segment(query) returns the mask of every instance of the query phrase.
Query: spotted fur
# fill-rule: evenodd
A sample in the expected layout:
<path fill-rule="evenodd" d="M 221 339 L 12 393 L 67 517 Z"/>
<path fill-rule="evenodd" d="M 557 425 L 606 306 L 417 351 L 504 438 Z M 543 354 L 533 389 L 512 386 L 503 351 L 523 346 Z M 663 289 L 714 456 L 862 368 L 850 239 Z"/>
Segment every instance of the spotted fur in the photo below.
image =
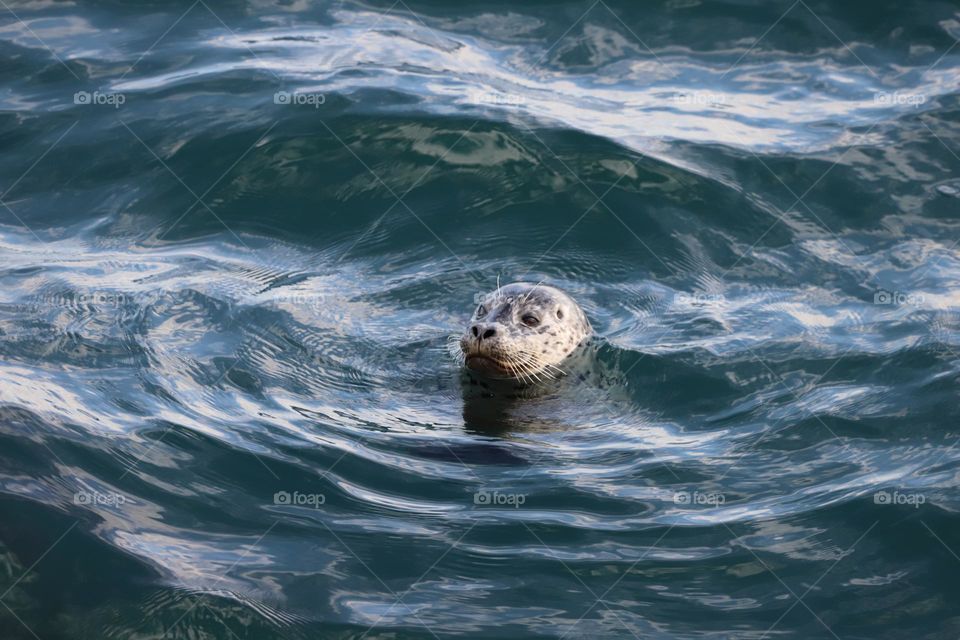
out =
<path fill-rule="evenodd" d="M 584 313 L 572 298 L 557 288 L 541 284 L 515 283 L 497 289 L 482 298 L 459 341 L 462 358 L 467 368 L 485 377 L 517 380 L 526 384 L 566 375 L 563 362 L 592 335 L 592 328 Z"/>

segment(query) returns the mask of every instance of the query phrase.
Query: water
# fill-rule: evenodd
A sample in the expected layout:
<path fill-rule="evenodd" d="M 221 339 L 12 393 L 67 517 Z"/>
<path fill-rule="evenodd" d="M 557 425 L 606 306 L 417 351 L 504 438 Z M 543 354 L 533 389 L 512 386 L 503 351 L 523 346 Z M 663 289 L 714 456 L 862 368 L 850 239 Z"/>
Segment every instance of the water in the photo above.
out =
<path fill-rule="evenodd" d="M 483 3 L 203 2 L 13 2 L 1 13 L 0 208 L 0 638 L 82 638 L 956 638 L 960 630 L 957 392 L 960 357 L 958 216 L 960 15 L 950 3 L 843 2 Z M 497 281 L 546 280 L 578 298 L 602 340 L 598 364 L 614 374 L 611 386 L 580 385 L 514 403 L 466 399 L 445 343 Z"/>

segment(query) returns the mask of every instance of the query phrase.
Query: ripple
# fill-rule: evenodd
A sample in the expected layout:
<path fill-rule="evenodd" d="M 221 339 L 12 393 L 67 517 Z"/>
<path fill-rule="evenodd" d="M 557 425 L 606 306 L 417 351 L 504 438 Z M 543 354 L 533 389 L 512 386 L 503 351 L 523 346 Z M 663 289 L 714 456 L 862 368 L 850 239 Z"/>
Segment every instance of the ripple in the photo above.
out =
<path fill-rule="evenodd" d="M 760 39 L 784 8 L 675 2 L 652 6 L 444 9 L 250 4 L 173 9 L 176 15 L 34 2 L 15 9 L 34 35 L 11 23 L 0 29 L 12 71 L 0 74 L 8 216 L 0 220 L 0 547 L 0 575 L 17 582 L 4 600 L 47 638 L 78 628 L 78 637 L 213 636 L 242 628 L 259 637 L 488 635 L 531 636 L 737 637 L 848 635 L 895 637 L 949 628 L 959 452 L 954 428 L 960 347 L 955 169 L 956 21 L 948 9 L 879 7 L 857 12 L 800 3 Z M 476 293 L 517 279 L 551 282 L 579 299 L 599 337 L 589 379 L 567 378 L 538 397 L 502 401 L 467 388 L 446 346 L 465 324 Z M 74 91 L 122 91 L 122 109 L 74 103 Z M 324 98 L 294 104 L 294 94 Z"/>

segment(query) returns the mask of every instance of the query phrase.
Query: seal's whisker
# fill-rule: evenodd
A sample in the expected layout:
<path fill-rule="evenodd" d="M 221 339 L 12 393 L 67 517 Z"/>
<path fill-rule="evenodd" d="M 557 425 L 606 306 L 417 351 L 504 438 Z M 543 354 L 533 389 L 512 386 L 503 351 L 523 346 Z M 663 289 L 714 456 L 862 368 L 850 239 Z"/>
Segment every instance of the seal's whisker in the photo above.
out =
<path fill-rule="evenodd" d="M 535 368 L 535 363 L 524 363 L 525 370 L 529 376 L 534 378 L 540 383 L 546 372 L 541 369 Z"/>
<path fill-rule="evenodd" d="M 517 351 L 513 356 L 520 364 L 526 373 L 533 376 L 538 382 L 541 381 L 541 376 L 545 376 L 551 379 L 555 376 L 545 369 L 544 364 L 538 356 L 532 353 L 524 351 Z"/>
<path fill-rule="evenodd" d="M 521 381 L 525 384 L 532 383 L 529 373 L 524 366 L 522 362 L 512 367 L 513 371 Z"/>
<path fill-rule="evenodd" d="M 524 363 L 524 369 L 528 377 L 536 381 L 537 382 L 541 382 L 540 372 L 532 368 L 532 366 L 528 363 Z"/>
<path fill-rule="evenodd" d="M 558 377 L 567 375 L 567 372 L 560 368 L 550 363 L 545 362 L 540 364 L 543 368 L 543 373 L 551 379 L 555 379 Z"/>
<path fill-rule="evenodd" d="M 461 348 L 460 347 L 460 336 L 457 334 L 452 334 L 446 337 L 446 347 L 449 354 L 457 363 L 458 365 L 462 366 L 465 362 L 466 357 Z"/>
<path fill-rule="evenodd" d="M 521 380 L 528 384 L 532 384 L 534 380 L 530 377 L 529 373 L 523 372 L 521 372 Z"/>
<path fill-rule="evenodd" d="M 538 354 L 526 351 L 518 351 L 517 356 L 525 359 L 527 364 L 534 366 L 544 371 L 542 372 L 552 377 L 554 375 L 548 370 L 553 369 L 562 374 L 566 375 L 566 373 L 559 367 L 545 360 Z"/>
<path fill-rule="evenodd" d="M 532 364 L 523 352 L 518 351 L 510 354 L 511 367 L 516 374 L 520 377 L 522 381 L 531 380 L 536 376 L 536 372 L 532 368 Z"/>
<path fill-rule="evenodd" d="M 544 367 L 555 370 L 559 374 L 565 376 L 569 373 L 558 366 L 548 362 L 544 362 L 543 365 Z"/>

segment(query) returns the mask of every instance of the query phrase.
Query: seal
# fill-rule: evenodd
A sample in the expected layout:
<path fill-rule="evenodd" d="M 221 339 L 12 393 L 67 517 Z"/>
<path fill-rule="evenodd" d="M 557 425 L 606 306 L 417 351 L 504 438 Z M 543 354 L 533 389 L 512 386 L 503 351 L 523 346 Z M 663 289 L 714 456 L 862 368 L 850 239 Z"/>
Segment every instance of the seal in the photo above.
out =
<path fill-rule="evenodd" d="M 561 364 L 591 338 L 592 328 L 584 312 L 572 298 L 560 289 L 548 285 L 519 282 L 507 285 L 481 297 L 468 325 L 459 340 L 463 364 L 471 371 L 487 378 L 510 380 L 530 384 L 567 375 Z"/>

